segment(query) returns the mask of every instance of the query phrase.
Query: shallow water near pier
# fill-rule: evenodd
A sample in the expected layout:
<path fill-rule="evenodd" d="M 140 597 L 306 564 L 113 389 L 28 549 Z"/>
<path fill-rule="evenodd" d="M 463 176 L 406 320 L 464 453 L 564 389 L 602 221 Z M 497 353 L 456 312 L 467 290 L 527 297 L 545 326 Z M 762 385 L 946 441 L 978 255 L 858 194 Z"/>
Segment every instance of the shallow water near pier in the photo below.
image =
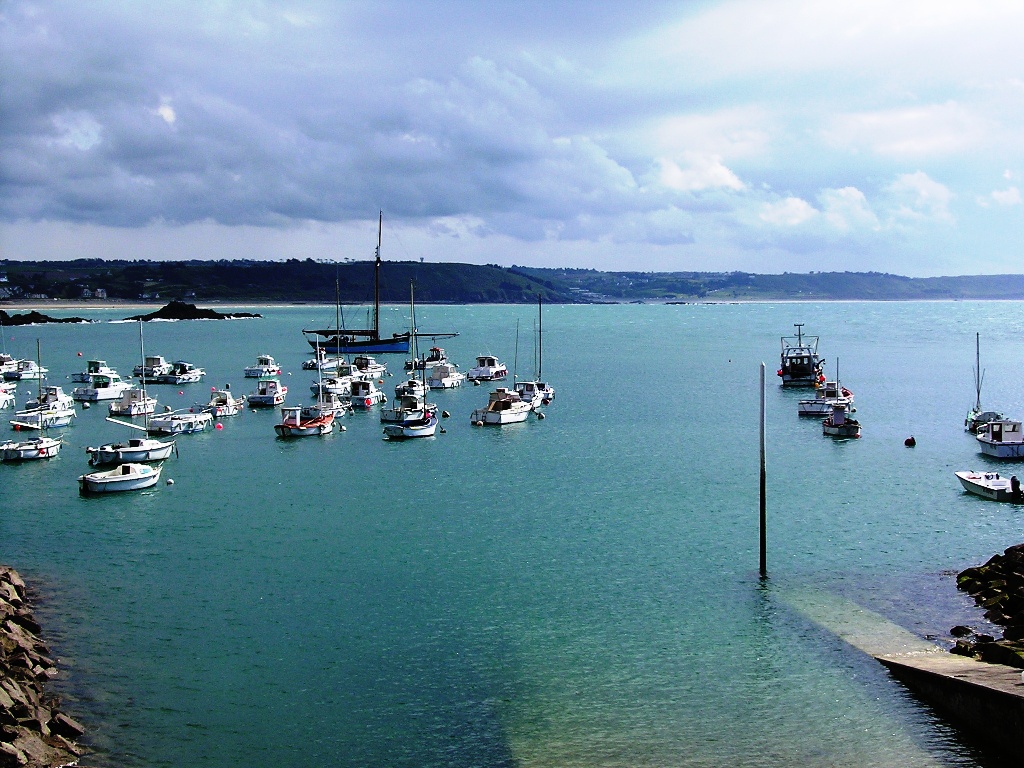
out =
<path fill-rule="evenodd" d="M 84 446 L 127 436 L 98 406 L 80 412 L 57 459 L 1 467 L 0 556 L 40 587 L 39 615 L 66 668 L 59 685 L 70 711 L 88 726 L 95 766 L 874 766 L 991 765 L 869 659 L 799 613 L 790 596 L 808 591 L 863 605 L 917 634 L 943 642 L 951 625 L 980 619 L 956 591 L 952 574 L 1021 541 L 1024 508 L 971 498 L 959 489 L 954 470 L 1005 466 L 982 458 L 961 424 L 973 400 L 974 333 L 981 332 L 985 406 L 1024 415 L 1019 373 L 1024 351 L 1024 314 L 1017 302 L 895 303 L 552 306 L 544 308 L 544 377 L 558 389 L 544 419 L 498 429 L 472 427 L 469 412 L 485 403 L 489 386 L 433 392 L 430 399 L 452 414 L 436 438 L 397 443 L 383 441 L 377 410 L 344 418 L 346 432 L 288 442 L 274 438 L 275 411 L 249 411 L 221 421 L 224 429 L 178 438 L 180 455 L 163 466 L 173 483 L 130 495 L 80 498 L 75 478 L 88 469 Z M 309 400 L 312 374 L 299 368 L 310 352 L 299 330 L 333 322 L 333 307 L 266 308 L 263 320 L 147 324 L 146 351 L 206 367 L 203 383 L 151 389 L 162 405 L 205 403 L 212 385 L 245 394 L 256 387 L 241 372 L 263 352 L 282 363 L 289 404 Z M 837 442 L 822 436 L 819 422 L 795 414 L 802 393 L 777 387 L 779 340 L 799 322 L 821 338 L 820 351 L 855 395 L 863 438 Z M 420 327 L 461 333 L 440 343 L 466 371 L 477 354 L 494 353 L 513 368 L 519 321 L 518 373 L 533 374 L 536 307 L 525 306 L 417 307 Z M 140 358 L 136 323 L 4 328 L 7 351 L 32 358 L 37 337 L 53 384 L 100 357 L 127 375 Z M 767 366 L 769 579 L 758 579 L 758 382 L 760 361 Z M 393 305 L 382 313 L 386 333 L 407 327 L 407 308 Z M 403 356 L 379 356 L 396 373 L 382 385 L 391 397 Z M 76 310 L 66 313 L 111 320 L 130 312 Z"/>

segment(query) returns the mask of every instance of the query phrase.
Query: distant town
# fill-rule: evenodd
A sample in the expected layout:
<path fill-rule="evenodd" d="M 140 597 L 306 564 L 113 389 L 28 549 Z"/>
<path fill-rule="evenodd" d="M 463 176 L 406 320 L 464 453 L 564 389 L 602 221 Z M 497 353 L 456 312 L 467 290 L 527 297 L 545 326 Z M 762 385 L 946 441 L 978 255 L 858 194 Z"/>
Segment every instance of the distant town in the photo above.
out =
<path fill-rule="evenodd" d="M 824 272 L 769 274 L 737 272 L 603 272 L 595 270 L 413 262 L 383 262 L 381 270 L 381 301 L 407 302 L 412 281 L 418 303 L 530 303 L 541 297 L 548 303 L 701 302 L 792 300 L 999 300 L 1024 299 L 1024 275 L 999 275 L 914 278 L 884 273 Z M 334 262 L 290 259 L 286 261 L 135 261 L 90 259 L 70 261 L 0 261 L 0 303 L 55 300 L 76 301 L 163 302 L 176 299 L 193 302 L 262 302 L 363 303 L 373 299 L 373 261 Z"/>

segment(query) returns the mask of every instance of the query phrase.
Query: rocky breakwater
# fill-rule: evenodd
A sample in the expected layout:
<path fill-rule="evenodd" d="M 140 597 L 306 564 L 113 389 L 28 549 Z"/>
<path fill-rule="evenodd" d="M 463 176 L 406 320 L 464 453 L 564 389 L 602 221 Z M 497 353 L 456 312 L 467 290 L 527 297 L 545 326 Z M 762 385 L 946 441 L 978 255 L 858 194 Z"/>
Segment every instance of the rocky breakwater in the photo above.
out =
<path fill-rule="evenodd" d="M 966 569 L 957 576 L 957 587 L 971 595 L 979 606 L 985 609 L 984 615 L 987 620 L 1002 629 L 1002 638 L 997 639 L 993 635 L 976 632 L 973 628 L 961 625 L 951 628 L 951 634 L 957 639 L 951 652 L 973 657 L 983 661 L 1024 668 L 1024 543 L 1007 548 L 1002 555 L 996 555 L 983 565 Z"/>
<path fill-rule="evenodd" d="M 45 691 L 46 683 L 57 675 L 56 661 L 49 657 L 49 648 L 40 640 L 41 629 L 33 618 L 25 583 L 13 569 L 0 564 L 0 768 L 11 766 L 34 768 L 66 765 L 75 761 L 84 751 L 74 742 L 85 730 L 59 709 L 59 699 Z"/>

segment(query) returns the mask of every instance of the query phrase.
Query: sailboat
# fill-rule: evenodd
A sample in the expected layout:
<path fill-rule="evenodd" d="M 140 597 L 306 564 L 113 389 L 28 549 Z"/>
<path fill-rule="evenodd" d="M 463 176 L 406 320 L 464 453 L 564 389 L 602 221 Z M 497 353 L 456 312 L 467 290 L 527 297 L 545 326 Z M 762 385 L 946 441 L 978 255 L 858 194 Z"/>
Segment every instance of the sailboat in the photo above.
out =
<path fill-rule="evenodd" d="M 549 404 L 555 396 L 555 391 L 553 387 L 542 381 L 542 367 L 543 341 L 541 297 L 538 293 L 538 324 L 535 349 L 535 376 L 534 380 L 515 381 L 514 388 L 522 400 L 530 402 L 535 410 L 541 406 Z"/>
<path fill-rule="evenodd" d="M 437 406 L 425 402 L 427 389 L 425 368 L 419 368 L 420 380 L 415 380 L 415 370 L 410 380 L 396 387 L 396 405 L 391 409 L 383 409 L 381 413 L 381 422 L 387 422 L 382 431 L 386 438 L 394 440 L 433 436 L 437 428 Z M 415 318 L 414 285 L 410 282 L 410 335 L 413 360 L 416 360 L 416 345 L 417 331 Z"/>
<path fill-rule="evenodd" d="M 984 374 L 980 367 L 980 333 L 976 333 L 976 364 L 974 374 L 976 389 L 976 402 L 966 416 L 964 426 L 966 431 L 977 434 L 980 426 L 987 423 L 1005 420 L 1004 414 L 993 411 L 983 411 L 980 402 L 980 394 Z"/>
<path fill-rule="evenodd" d="M 36 430 L 68 426 L 76 415 L 71 398 L 64 394 L 62 388 L 48 384 L 44 389 L 41 376 L 37 381 L 37 400 L 28 402 L 25 410 L 16 412 L 15 418 L 9 422 L 17 430 L 27 429 Z M 34 364 L 42 371 L 41 363 L 40 343 L 37 338 L 37 360 Z"/>
<path fill-rule="evenodd" d="M 822 421 L 823 436 L 839 438 L 859 438 L 861 434 L 861 426 L 858 420 L 854 419 L 850 415 L 854 410 L 849 402 L 844 402 L 838 399 L 831 405 L 832 412 Z M 836 387 L 842 389 L 839 380 L 839 361 L 837 357 L 836 370 Z"/>
<path fill-rule="evenodd" d="M 136 424 L 109 417 L 105 419 L 110 422 L 147 433 L 147 437 L 133 437 L 123 442 L 103 444 L 97 447 L 87 447 L 86 451 L 90 456 L 90 465 L 117 465 L 129 463 L 142 463 L 166 460 L 176 449 L 175 440 L 163 441 L 148 436 L 150 425 L 150 412 L 146 411 L 146 426 Z M 146 377 L 140 379 L 141 401 L 145 404 L 149 399 L 146 392 Z M 140 322 L 140 349 L 143 362 L 145 363 L 145 357 L 142 320 Z"/>
<path fill-rule="evenodd" d="M 339 355 L 353 353 L 408 353 L 410 346 L 410 333 L 395 333 L 389 338 L 380 336 L 380 286 L 382 215 L 382 210 L 379 215 L 378 240 L 375 255 L 374 278 L 374 297 L 372 321 L 372 327 L 367 329 L 342 329 L 340 323 L 336 324 L 335 328 L 302 330 L 312 348 L 322 347 L 326 354 Z M 449 338 L 459 335 L 456 333 L 443 333 L 439 334 L 420 334 L 434 338 Z"/>

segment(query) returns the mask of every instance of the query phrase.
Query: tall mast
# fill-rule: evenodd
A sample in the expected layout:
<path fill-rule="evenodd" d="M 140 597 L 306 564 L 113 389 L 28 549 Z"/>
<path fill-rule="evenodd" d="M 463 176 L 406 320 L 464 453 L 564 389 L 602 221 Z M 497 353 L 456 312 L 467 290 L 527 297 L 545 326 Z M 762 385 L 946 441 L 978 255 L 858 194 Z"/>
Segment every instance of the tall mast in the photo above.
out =
<path fill-rule="evenodd" d="M 42 377 L 41 368 L 40 340 L 37 337 L 37 369 L 36 373 L 37 379 L 37 401 L 40 407 L 42 407 L 41 386 Z M 40 425 L 42 425 L 42 418 L 40 415 Z"/>
<path fill-rule="evenodd" d="M 150 423 L 150 415 L 147 402 L 146 379 L 146 362 L 144 350 L 143 322 L 140 318 L 139 322 L 140 338 L 140 351 L 142 368 L 140 380 L 141 389 L 143 396 L 143 409 L 145 413 L 146 429 L 148 437 L 148 430 Z"/>
<path fill-rule="evenodd" d="M 982 383 L 982 378 L 980 366 L 980 332 L 976 332 L 976 369 L 975 373 L 976 385 L 976 404 L 975 409 L 979 412 L 981 408 L 980 403 L 980 394 Z"/>
<path fill-rule="evenodd" d="M 374 307 L 373 330 L 373 338 L 375 341 L 379 340 L 379 324 L 380 302 L 379 276 L 381 264 L 381 259 L 380 255 L 381 247 L 382 209 L 379 214 L 378 239 L 375 262 L 374 287 Z"/>
<path fill-rule="evenodd" d="M 542 368 L 542 354 L 543 350 L 542 345 L 543 334 L 542 327 L 542 311 L 541 309 L 542 295 L 538 292 L 538 354 L 537 377 L 539 381 L 543 381 Z"/>

